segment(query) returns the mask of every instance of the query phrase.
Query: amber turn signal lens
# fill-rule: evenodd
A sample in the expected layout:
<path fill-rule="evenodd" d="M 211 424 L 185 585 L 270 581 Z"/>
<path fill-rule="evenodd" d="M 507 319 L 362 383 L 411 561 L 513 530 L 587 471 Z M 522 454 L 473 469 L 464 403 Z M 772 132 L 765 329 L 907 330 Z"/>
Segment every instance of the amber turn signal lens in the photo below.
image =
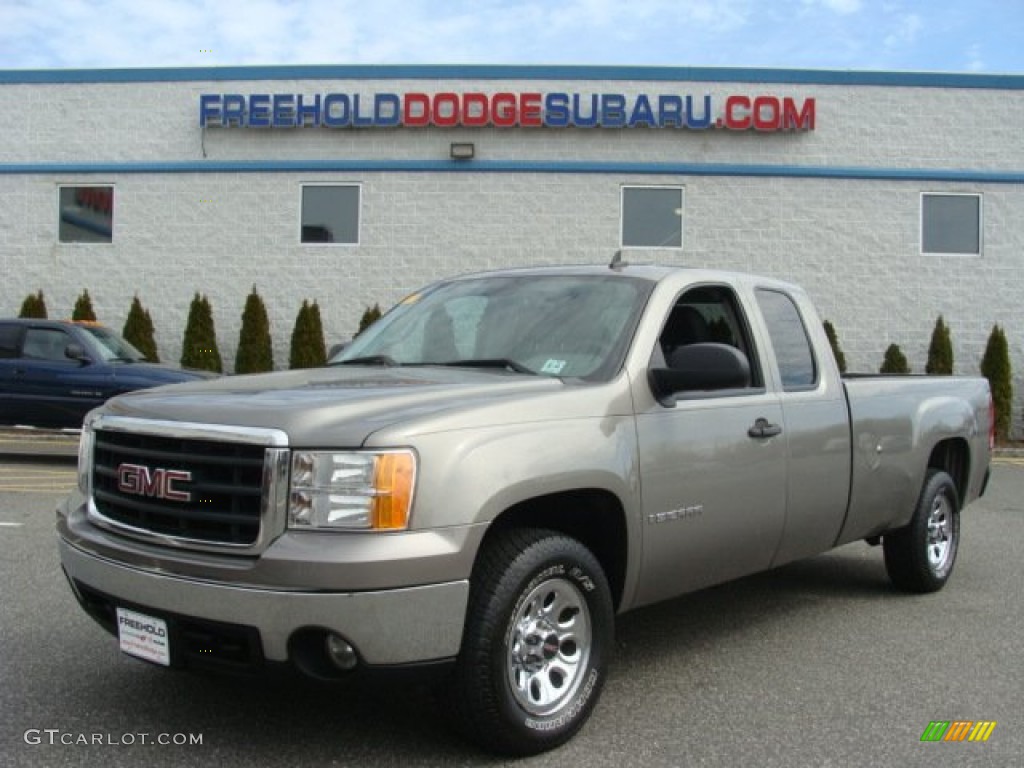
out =
<path fill-rule="evenodd" d="M 382 454 L 377 456 L 373 485 L 376 493 L 373 503 L 372 528 L 379 530 L 401 530 L 408 526 L 415 476 L 415 466 L 412 454 L 404 452 Z"/>

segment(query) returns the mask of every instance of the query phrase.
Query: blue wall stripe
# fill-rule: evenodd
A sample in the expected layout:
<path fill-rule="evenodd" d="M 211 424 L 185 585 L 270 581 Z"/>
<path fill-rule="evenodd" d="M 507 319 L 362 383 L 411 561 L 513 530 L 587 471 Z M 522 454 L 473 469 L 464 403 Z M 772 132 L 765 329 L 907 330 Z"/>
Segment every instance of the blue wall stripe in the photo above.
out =
<path fill-rule="evenodd" d="M 121 83 L 282 80 L 359 80 L 382 79 L 443 80 L 539 80 L 687 82 L 729 82 L 783 84 L 951 88 L 1024 90 L 1024 75 L 926 72 L 901 72 L 760 68 L 628 66 L 427 65 L 283 65 L 279 66 L 239 66 L 171 68 L 0 70 L 0 84 Z"/>
<path fill-rule="evenodd" d="M 891 168 L 681 163 L 591 162 L 554 161 L 544 162 L 509 161 L 399 160 L 290 160 L 286 161 L 204 161 L 105 163 L 46 163 L 0 164 L 0 175 L 55 175 L 176 173 L 307 173 L 410 172 L 509 173 L 712 176 L 912 181 L 934 181 L 1009 184 L 1024 184 L 1024 171 L 1002 171 L 914 168 Z"/>

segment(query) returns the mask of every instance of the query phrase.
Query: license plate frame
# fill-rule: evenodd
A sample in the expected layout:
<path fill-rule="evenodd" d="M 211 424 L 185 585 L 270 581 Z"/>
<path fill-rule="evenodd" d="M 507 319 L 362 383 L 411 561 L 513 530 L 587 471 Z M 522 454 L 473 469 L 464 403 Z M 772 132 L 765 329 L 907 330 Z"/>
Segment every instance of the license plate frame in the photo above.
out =
<path fill-rule="evenodd" d="M 116 617 L 120 650 L 128 655 L 163 666 L 170 666 L 171 662 L 169 628 L 166 620 L 136 611 L 118 606 L 116 610 Z"/>

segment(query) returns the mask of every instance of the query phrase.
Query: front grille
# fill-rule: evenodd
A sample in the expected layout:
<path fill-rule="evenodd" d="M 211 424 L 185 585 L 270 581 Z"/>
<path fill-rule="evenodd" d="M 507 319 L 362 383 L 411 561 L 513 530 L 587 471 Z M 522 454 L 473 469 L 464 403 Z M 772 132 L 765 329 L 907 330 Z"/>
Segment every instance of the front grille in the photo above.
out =
<path fill-rule="evenodd" d="M 214 544 L 249 546 L 257 541 L 260 531 L 265 448 L 257 445 L 115 431 L 96 430 L 93 450 L 92 491 L 96 511 L 113 523 L 158 535 Z"/>

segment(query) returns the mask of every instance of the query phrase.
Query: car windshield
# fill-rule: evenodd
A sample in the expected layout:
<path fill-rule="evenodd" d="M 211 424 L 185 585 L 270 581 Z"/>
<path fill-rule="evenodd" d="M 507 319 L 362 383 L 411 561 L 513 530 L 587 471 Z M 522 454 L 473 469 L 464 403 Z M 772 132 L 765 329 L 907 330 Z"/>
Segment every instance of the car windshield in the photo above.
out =
<path fill-rule="evenodd" d="M 443 365 L 501 369 L 517 372 L 566 378 L 608 379 L 618 370 L 651 286 L 647 281 L 616 275 L 567 275 L 553 276 L 507 275 L 463 279 L 434 285 L 403 300 L 332 359 L 330 364 Z"/>
<path fill-rule="evenodd" d="M 86 334 L 86 338 L 90 341 L 93 353 L 106 361 L 140 362 L 145 360 L 145 356 L 128 342 L 109 329 L 99 326 L 81 325 Z"/>

